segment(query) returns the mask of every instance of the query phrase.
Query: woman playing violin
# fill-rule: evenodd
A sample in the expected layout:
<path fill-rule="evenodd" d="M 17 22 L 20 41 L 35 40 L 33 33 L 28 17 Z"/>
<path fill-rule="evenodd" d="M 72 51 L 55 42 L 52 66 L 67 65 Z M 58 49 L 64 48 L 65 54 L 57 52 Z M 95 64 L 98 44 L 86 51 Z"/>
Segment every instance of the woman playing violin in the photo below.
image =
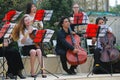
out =
<path fill-rule="evenodd" d="M 70 25 L 70 22 L 68 18 L 67 17 L 63 17 L 65 18 L 62 18 L 59 24 L 61 28 L 58 32 L 57 35 L 57 42 L 56 49 L 55 49 L 57 54 L 60 55 L 60 59 L 62 64 L 63 69 L 69 74 L 76 74 L 75 70 L 77 66 L 78 65 L 73 65 L 75 66 L 71 65 L 69 69 L 67 65 L 67 61 L 66 54 L 68 49 L 72 50 L 73 53 L 77 53 L 78 51 L 78 49 L 74 48 L 72 45 L 67 42 L 65 38 L 66 38 L 67 35 L 70 35 L 69 29 L 68 29 Z"/>
<path fill-rule="evenodd" d="M 41 61 L 42 59 L 42 54 L 41 50 L 39 46 L 35 46 L 32 39 L 30 38 L 29 34 L 32 33 L 33 30 L 37 30 L 37 29 L 32 27 L 30 23 L 30 18 L 28 16 L 24 16 L 19 22 L 15 28 L 13 32 L 16 33 L 14 35 L 16 40 L 18 40 L 19 47 L 20 46 L 22 46 L 22 49 L 24 54 L 22 55 L 29 55 L 30 57 L 31 70 L 30 74 L 31 72 L 31 77 L 35 77 L 35 73 L 34 66 L 36 56 L 37 56 L 40 64 L 41 66 L 43 62 Z M 42 77 L 46 77 L 46 75 L 44 74 L 42 74 Z M 41 67 L 43 67 L 42 65 Z"/>
<path fill-rule="evenodd" d="M 32 24 L 34 24 L 34 19 L 37 9 L 34 3 L 27 3 L 26 10 L 26 14 L 24 15 L 30 17 L 31 23 Z M 40 25 L 39 28 L 42 29 L 43 29 L 43 22 L 42 21 L 38 21 L 39 25 Z"/>
<path fill-rule="evenodd" d="M 109 27 L 105 26 L 103 26 L 107 28 L 102 28 L 102 25 L 105 25 L 105 21 L 104 18 L 100 17 L 99 16 L 96 20 L 96 23 L 100 28 L 98 32 L 100 32 L 98 34 L 98 36 L 99 37 L 95 38 L 96 37 L 92 38 L 92 43 L 94 46 L 95 42 L 97 43 L 96 46 L 94 53 L 94 66 L 96 67 L 93 71 L 93 73 L 97 73 L 95 74 L 100 73 L 106 73 L 105 71 L 100 68 L 101 67 L 103 67 L 107 72 L 108 74 L 109 72 L 110 71 L 111 71 L 110 65 L 105 62 L 104 62 L 100 59 L 102 55 L 102 54 L 105 49 L 104 50 L 105 44 L 104 46 L 101 40 L 102 39 L 99 35 L 100 34 L 106 34 L 104 35 L 109 34 L 113 34 L 112 31 L 113 30 Z M 112 48 L 113 47 L 116 41 L 116 39 L 114 35 L 113 36 L 113 43 L 110 44 L 112 44 Z M 113 65 L 113 71 L 114 73 L 114 68 L 116 68 L 116 65 Z M 111 46 L 107 46 L 105 47 L 109 49 L 110 47 Z M 103 38 L 105 38 L 104 36 Z M 109 38 L 108 40 L 110 40 Z M 117 64 L 116 62 L 115 64 Z"/>

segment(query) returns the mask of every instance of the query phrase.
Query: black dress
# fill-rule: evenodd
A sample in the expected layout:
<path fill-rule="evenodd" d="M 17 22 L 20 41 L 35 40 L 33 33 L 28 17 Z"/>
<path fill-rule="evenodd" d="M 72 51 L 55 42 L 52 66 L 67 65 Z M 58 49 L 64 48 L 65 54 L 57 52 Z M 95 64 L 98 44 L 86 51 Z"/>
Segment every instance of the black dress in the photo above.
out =
<path fill-rule="evenodd" d="M 12 73 L 13 75 L 17 75 L 20 70 L 24 69 L 21 57 L 18 49 L 16 47 L 15 48 L 13 44 L 15 43 L 13 41 L 11 44 L 10 43 L 8 47 L 1 47 L 0 50 L 0 56 L 2 57 L 4 54 L 4 58 L 5 57 L 7 61 L 8 69 L 7 73 Z M 2 41 L 2 40 L 1 39 L 1 41 Z"/>

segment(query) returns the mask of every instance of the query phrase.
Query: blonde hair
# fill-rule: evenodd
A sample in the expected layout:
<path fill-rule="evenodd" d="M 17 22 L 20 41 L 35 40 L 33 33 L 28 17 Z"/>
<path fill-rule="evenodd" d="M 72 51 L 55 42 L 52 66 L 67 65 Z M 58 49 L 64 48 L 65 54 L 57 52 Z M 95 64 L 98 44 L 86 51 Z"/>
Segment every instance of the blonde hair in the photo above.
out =
<path fill-rule="evenodd" d="M 12 32 L 12 36 L 14 41 L 17 41 L 18 40 L 20 36 L 20 32 L 24 35 L 25 35 L 24 32 L 24 31 L 26 27 L 25 26 L 24 19 L 29 16 L 23 16 L 18 23 L 14 28 Z"/>

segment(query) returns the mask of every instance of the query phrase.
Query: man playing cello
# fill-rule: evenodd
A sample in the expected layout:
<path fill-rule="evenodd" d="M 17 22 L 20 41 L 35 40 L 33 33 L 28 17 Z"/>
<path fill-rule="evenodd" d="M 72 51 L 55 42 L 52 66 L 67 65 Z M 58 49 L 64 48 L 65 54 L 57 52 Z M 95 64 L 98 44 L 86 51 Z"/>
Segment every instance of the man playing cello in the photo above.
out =
<path fill-rule="evenodd" d="M 58 32 L 57 35 L 57 42 L 56 49 L 55 50 L 58 55 L 60 55 L 60 59 L 62 64 L 63 69 L 69 74 L 73 74 L 71 75 L 76 74 L 75 70 L 77 67 L 77 65 L 72 65 L 72 63 L 69 69 L 67 65 L 67 61 L 66 54 L 67 56 L 67 51 L 70 50 L 72 51 L 72 54 L 75 54 L 79 52 L 79 49 L 76 48 L 69 43 L 67 42 L 66 38 L 69 34 L 70 36 L 70 29 L 69 31 L 70 22 L 68 18 L 67 17 L 63 17 L 60 22 L 59 24 L 61 28 Z M 77 45 L 79 45 L 78 43 Z"/>

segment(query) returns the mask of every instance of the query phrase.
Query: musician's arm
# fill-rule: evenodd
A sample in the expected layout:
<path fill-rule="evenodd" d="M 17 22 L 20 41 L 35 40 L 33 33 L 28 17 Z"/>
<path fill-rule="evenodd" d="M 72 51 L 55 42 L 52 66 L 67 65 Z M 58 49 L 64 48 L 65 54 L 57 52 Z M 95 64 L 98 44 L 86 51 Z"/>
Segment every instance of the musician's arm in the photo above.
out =
<path fill-rule="evenodd" d="M 20 39 L 19 39 L 21 44 L 24 44 L 26 42 L 27 34 L 25 36 L 21 34 L 20 35 Z"/>
<path fill-rule="evenodd" d="M 9 44 L 8 39 L 4 39 L 3 43 L 0 44 L 0 47 L 4 47 L 2 46 L 7 47 L 8 47 Z"/>
<path fill-rule="evenodd" d="M 65 32 L 58 32 L 57 36 L 58 34 L 58 40 L 60 41 L 61 45 L 62 45 L 66 48 L 72 50 L 74 50 L 74 47 L 65 40 L 65 36 L 66 37 L 64 33 Z"/>
<path fill-rule="evenodd" d="M 97 41 L 96 37 L 93 37 L 92 39 L 92 43 L 91 41 L 92 45 L 95 45 L 96 41 Z"/>

